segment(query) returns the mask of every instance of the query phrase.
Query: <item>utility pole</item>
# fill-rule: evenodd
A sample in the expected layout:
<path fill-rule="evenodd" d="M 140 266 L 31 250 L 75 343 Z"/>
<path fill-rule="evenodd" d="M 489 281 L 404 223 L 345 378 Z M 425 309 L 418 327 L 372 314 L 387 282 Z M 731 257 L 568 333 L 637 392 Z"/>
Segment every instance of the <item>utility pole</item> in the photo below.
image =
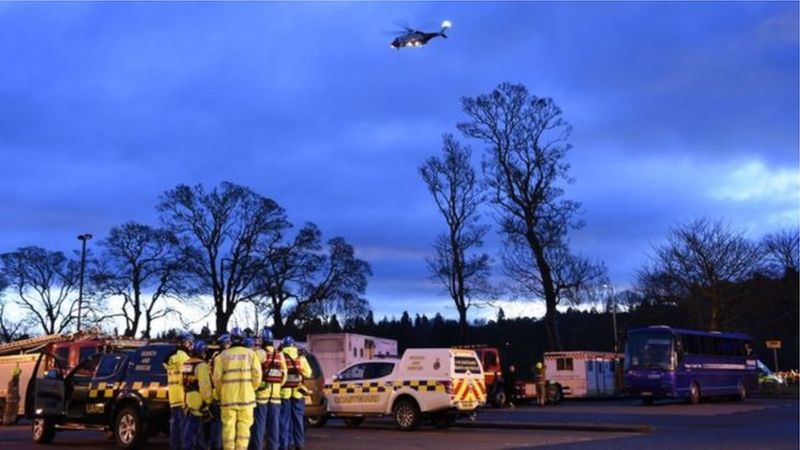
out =
<path fill-rule="evenodd" d="M 79 291 L 78 306 L 77 327 L 77 331 L 81 331 L 81 321 L 82 299 L 84 279 L 85 264 L 86 248 L 86 242 L 93 237 L 91 234 L 85 233 L 87 234 L 82 234 L 77 237 L 82 243 L 81 264 L 80 268 Z"/>

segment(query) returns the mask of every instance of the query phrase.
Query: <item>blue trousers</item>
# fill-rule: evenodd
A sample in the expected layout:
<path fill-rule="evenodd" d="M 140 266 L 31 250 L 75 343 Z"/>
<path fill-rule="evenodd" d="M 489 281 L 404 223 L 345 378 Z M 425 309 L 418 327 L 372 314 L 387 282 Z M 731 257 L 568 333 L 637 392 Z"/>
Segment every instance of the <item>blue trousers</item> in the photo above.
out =
<path fill-rule="evenodd" d="M 268 450 L 280 450 L 281 435 L 280 430 L 281 408 L 281 403 L 268 403 L 266 411 L 266 432 L 267 436 Z"/>
<path fill-rule="evenodd" d="M 207 447 L 203 430 L 203 420 L 202 416 L 197 416 L 191 413 L 187 412 L 184 420 L 185 424 L 183 430 L 183 450 L 206 450 Z"/>
<path fill-rule="evenodd" d="M 184 410 L 180 407 L 172 407 L 170 410 L 170 432 L 169 437 L 170 445 L 170 449 L 175 450 L 180 450 L 182 447 L 183 430 L 184 426 L 185 414 Z"/>
<path fill-rule="evenodd" d="M 280 439 L 281 443 L 280 450 L 287 450 L 292 447 L 296 448 L 305 446 L 304 423 L 304 419 L 305 403 L 304 399 L 284 399 L 281 405 L 281 422 Z"/>
<path fill-rule="evenodd" d="M 266 427 L 267 404 L 262 404 L 258 403 L 254 409 L 254 420 L 251 429 L 248 450 L 263 450 Z"/>
<path fill-rule="evenodd" d="M 212 420 L 210 426 L 209 438 L 211 450 L 222 450 L 222 428 L 221 413 L 219 403 L 211 403 L 210 409 Z"/>

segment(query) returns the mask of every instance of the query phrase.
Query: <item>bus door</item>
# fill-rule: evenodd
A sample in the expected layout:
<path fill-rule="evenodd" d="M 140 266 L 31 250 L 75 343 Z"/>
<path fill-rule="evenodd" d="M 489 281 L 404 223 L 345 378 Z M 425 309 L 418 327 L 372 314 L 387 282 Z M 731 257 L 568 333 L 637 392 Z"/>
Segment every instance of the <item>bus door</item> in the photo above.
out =
<path fill-rule="evenodd" d="M 65 385 L 59 360 L 54 355 L 47 353 L 41 353 L 34 369 L 34 375 L 29 383 L 26 395 L 26 414 L 29 418 L 38 417 L 57 417 L 64 414 Z"/>

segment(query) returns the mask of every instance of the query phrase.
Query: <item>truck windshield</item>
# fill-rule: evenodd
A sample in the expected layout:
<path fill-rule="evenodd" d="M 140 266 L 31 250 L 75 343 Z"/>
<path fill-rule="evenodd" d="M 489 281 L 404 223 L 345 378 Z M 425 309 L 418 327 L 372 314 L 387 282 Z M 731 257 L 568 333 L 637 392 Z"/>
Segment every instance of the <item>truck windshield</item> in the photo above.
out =
<path fill-rule="evenodd" d="M 670 333 L 656 332 L 646 332 L 644 333 L 633 333 L 628 335 L 625 357 L 625 369 L 657 369 L 670 370 L 672 367 L 672 336 Z"/>

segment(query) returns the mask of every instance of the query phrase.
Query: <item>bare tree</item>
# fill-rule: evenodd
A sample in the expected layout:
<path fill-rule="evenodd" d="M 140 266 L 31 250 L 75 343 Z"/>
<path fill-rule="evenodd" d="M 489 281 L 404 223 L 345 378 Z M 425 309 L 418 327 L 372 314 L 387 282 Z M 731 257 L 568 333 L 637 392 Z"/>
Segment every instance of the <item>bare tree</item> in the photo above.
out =
<path fill-rule="evenodd" d="M 298 322 L 321 317 L 326 321 L 338 312 L 344 319 L 365 314 L 369 308 L 367 300 L 363 297 L 371 271 L 368 263 L 355 257 L 354 249 L 341 236 L 329 240 L 326 249 L 321 242 L 321 231 L 313 224 L 309 223 L 299 230 L 292 242 L 275 244 L 268 249 L 266 269 L 262 281 L 263 289 L 269 293 L 263 307 L 273 318 L 273 330 L 279 334 L 283 334 Z"/>
<path fill-rule="evenodd" d="M 789 230 L 788 229 L 764 236 L 761 242 L 761 246 L 765 256 L 765 262 L 769 270 L 779 276 L 784 276 L 791 272 L 797 273 L 800 268 L 800 233 L 797 229 Z"/>
<path fill-rule="evenodd" d="M 433 245 L 435 252 L 433 257 L 427 258 L 431 275 L 445 286 L 458 311 L 461 336 L 464 340 L 468 339 L 469 329 L 467 315 L 470 308 L 481 304 L 479 299 L 490 291 L 488 279 L 490 275 L 489 257 L 486 253 L 477 254 L 473 252 L 482 247 L 484 237 L 489 227 L 479 224 L 478 209 L 483 199 L 475 172 L 470 163 L 471 153 L 470 149 L 459 144 L 452 135 L 446 134 L 443 138 L 442 153 L 440 157 L 431 157 L 418 169 L 447 225 L 447 232 L 439 235 Z"/>
<path fill-rule="evenodd" d="M 31 314 L 35 322 L 46 335 L 67 331 L 76 317 L 78 300 L 77 289 L 79 273 L 79 263 L 66 257 L 62 252 L 49 251 L 39 247 L 30 246 L 21 248 L 16 251 L 0 255 L 3 265 L 3 273 L 17 296 L 16 303 L 25 311 Z"/>
<path fill-rule="evenodd" d="M 144 319 L 143 336 L 150 337 L 153 321 L 167 316 L 172 311 L 165 301 L 169 298 L 178 298 L 189 291 L 177 238 L 174 234 L 164 229 L 159 229 L 133 222 L 129 222 L 120 226 L 112 228 L 107 238 L 99 243 L 103 250 L 97 270 L 93 271 L 91 278 L 98 291 L 103 295 L 120 297 L 122 301 L 121 311 L 110 315 L 125 319 L 124 336 L 136 336 Z"/>
<path fill-rule="evenodd" d="M 566 236 L 570 230 L 580 227 L 581 223 L 575 219 L 580 204 L 564 198 L 564 190 L 558 183 L 572 183 L 565 157 L 571 146 L 568 142 L 572 127 L 563 119 L 561 109 L 549 98 L 538 97 L 530 93 L 523 85 L 503 83 L 488 95 L 462 98 L 462 106 L 470 121 L 458 123 L 458 128 L 467 136 L 481 141 L 487 145 L 483 167 L 484 178 L 497 212 L 506 246 L 515 257 L 505 259 L 506 272 L 515 280 L 519 277 L 524 278 L 525 283 L 518 286 L 518 291 L 544 299 L 546 307 L 545 323 L 549 350 L 562 349 L 557 323 L 557 306 L 559 302 L 559 284 L 575 286 L 580 280 L 559 280 L 559 277 L 569 275 L 572 271 L 561 266 L 574 267 L 581 265 L 569 251 Z M 524 273 L 518 273 L 518 255 L 530 261 L 531 265 L 525 268 Z"/>
<path fill-rule="evenodd" d="M 10 286 L 4 275 L 0 272 L 0 342 L 10 342 L 16 339 L 22 334 L 26 333 L 29 321 L 24 318 L 18 320 L 10 317 L 6 308 L 7 306 L 7 300 L 5 296 L 5 290 Z"/>
<path fill-rule="evenodd" d="M 180 238 L 187 268 L 195 277 L 201 290 L 211 293 L 213 297 L 216 331 L 220 333 L 227 329 L 229 320 L 239 303 L 256 301 L 267 293 L 259 290 L 257 281 L 262 274 L 265 266 L 264 250 L 279 240 L 283 230 L 289 227 L 284 210 L 274 201 L 258 194 L 246 187 L 223 181 L 217 188 L 207 192 L 201 184 L 193 187 L 181 185 L 164 193 L 158 208 L 161 213 L 164 226 Z"/>
<path fill-rule="evenodd" d="M 647 295 L 675 305 L 688 300 L 696 323 L 705 322 L 709 329 L 717 330 L 724 326 L 730 318 L 726 306 L 737 293 L 735 284 L 744 281 L 759 267 L 760 253 L 757 246 L 721 222 L 712 222 L 703 218 L 672 228 L 665 244 L 655 248 L 651 264 L 640 271 L 638 284 L 641 290 Z"/>

